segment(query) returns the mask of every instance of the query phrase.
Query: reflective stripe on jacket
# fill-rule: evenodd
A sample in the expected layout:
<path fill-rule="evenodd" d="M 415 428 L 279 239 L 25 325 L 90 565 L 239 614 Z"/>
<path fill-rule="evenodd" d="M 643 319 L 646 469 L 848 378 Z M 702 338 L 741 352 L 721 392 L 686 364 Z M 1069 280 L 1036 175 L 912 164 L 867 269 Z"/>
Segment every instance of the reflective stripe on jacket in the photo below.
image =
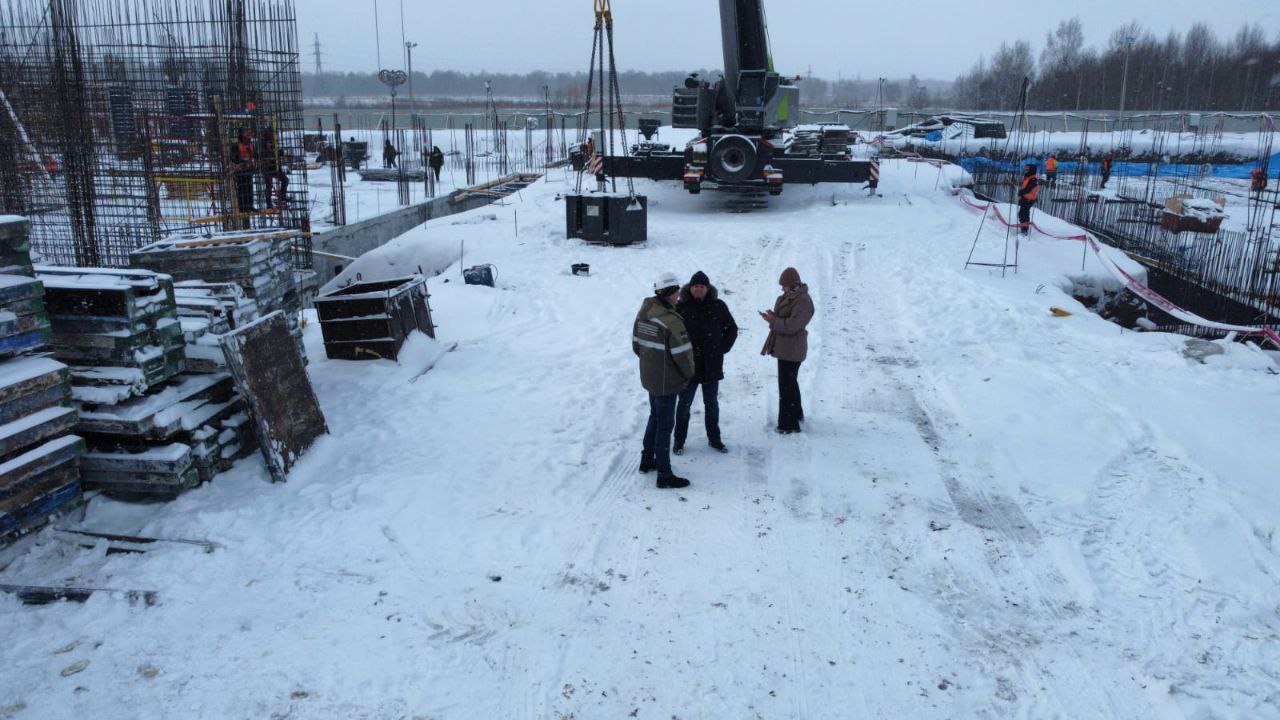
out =
<path fill-rule="evenodd" d="M 675 393 L 683 389 L 694 374 L 695 368 L 693 347 L 682 319 L 670 304 L 656 297 L 649 297 L 643 303 L 634 321 L 632 341 L 633 352 L 638 356 L 641 382 L 646 391 L 653 395 L 663 396 Z"/>

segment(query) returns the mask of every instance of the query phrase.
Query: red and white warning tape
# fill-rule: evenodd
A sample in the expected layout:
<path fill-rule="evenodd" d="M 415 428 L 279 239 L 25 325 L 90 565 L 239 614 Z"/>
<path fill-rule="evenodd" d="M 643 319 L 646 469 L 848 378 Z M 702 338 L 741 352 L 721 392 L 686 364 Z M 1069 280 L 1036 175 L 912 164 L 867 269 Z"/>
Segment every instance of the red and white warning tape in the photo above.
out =
<path fill-rule="evenodd" d="M 1150 288 L 1119 265 L 1104 251 L 1104 247 L 1093 234 L 1084 231 L 1073 235 L 1059 235 L 1047 232 L 1032 222 L 1027 224 L 1038 233 L 1054 239 L 1084 241 L 1106 270 L 1114 277 L 1141 298 L 1181 321 L 1203 327 L 1253 337 L 1260 337 L 1280 348 L 1280 334 L 1273 328 L 1236 325 L 1212 321 L 1182 308 Z M 967 206 L 986 212 L 989 208 L 1006 227 L 1015 228 L 1025 227 L 1020 223 L 1009 223 L 996 204 L 975 202 L 970 191 L 962 190 L 958 195 Z"/>

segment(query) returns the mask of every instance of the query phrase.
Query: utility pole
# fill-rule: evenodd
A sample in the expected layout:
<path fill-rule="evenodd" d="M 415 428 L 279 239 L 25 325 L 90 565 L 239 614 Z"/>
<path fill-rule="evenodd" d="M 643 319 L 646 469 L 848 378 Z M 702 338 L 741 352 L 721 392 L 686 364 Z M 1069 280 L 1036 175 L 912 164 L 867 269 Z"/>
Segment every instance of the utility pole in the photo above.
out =
<path fill-rule="evenodd" d="M 1125 56 L 1119 108 L 1119 119 L 1122 120 L 1125 110 L 1127 86 L 1127 76 L 1129 67 L 1130 53 L 1131 48 L 1135 40 L 1134 36 L 1125 36 Z"/>
<path fill-rule="evenodd" d="M 883 76 L 878 79 L 877 103 L 879 118 L 879 129 L 884 131 L 885 117 L 883 102 L 883 94 L 884 84 L 886 79 Z"/>
<path fill-rule="evenodd" d="M 410 104 L 410 117 L 412 118 L 416 106 L 413 85 L 412 49 L 418 46 L 417 42 L 407 41 L 405 44 L 407 60 L 408 80 Z"/>

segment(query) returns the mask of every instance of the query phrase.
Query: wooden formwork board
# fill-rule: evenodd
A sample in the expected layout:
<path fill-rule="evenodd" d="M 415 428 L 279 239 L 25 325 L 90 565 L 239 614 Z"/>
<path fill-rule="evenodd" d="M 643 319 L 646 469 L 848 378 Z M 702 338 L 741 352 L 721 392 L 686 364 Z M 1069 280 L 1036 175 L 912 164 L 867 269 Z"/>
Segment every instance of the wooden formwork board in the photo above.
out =
<path fill-rule="evenodd" d="M 0 460 L 8 460 L 32 448 L 60 436 L 70 433 L 79 419 L 74 408 L 54 405 L 0 426 Z"/>
<path fill-rule="evenodd" d="M 226 372 L 200 375 L 182 374 L 145 395 L 112 405 L 81 405 L 77 431 L 91 434 L 123 438 L 166 440 L 184 429 L 193 429 L 203 423 L 191 424 L 192 419 L 220 409 L 234 397 L 234 382 Z"/>
<path fill-rule="evenodd" d="M 321 436 L 328 432 L 324 417 L 307 375 L 300 350 L 283 313 L 275 312 L 221 338 L 228 365 L 256 427 L 261 450 L 274 480 L 283 482 L 299 457 Z"/>

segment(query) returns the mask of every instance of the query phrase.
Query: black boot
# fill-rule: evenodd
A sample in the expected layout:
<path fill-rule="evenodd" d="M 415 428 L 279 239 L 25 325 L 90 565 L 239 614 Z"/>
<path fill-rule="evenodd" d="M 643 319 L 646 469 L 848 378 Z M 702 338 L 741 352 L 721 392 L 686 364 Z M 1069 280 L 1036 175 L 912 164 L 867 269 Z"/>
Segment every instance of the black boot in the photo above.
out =
<path fill-rule="evenodd" d="M 643 474 L 654 471 L 657 468 L 655 459 L 646 459 L 642 457 L 639 466 L 639 472 Z"/>
<path fill-rule="evenodd" d="M 671 474 L 666 476 L 660 475 L 656 482 L 656 487 L 660 489 L 676 489 L 688 487 L 691 484 L 689 480 Z"/>
<path fill-rule="evenodd" d="M 714 441 L 709 441 L 709 446 L 719 452 L 724 453 L 728 453 L 729 451 L 727 447 L 719 439 Z"/>
<path fill-rule="evenodd" d="M 672 451 L 674 455 L 683 455 L 684 443 L 682 440 L 678 440 L 674 443 Z"/>

